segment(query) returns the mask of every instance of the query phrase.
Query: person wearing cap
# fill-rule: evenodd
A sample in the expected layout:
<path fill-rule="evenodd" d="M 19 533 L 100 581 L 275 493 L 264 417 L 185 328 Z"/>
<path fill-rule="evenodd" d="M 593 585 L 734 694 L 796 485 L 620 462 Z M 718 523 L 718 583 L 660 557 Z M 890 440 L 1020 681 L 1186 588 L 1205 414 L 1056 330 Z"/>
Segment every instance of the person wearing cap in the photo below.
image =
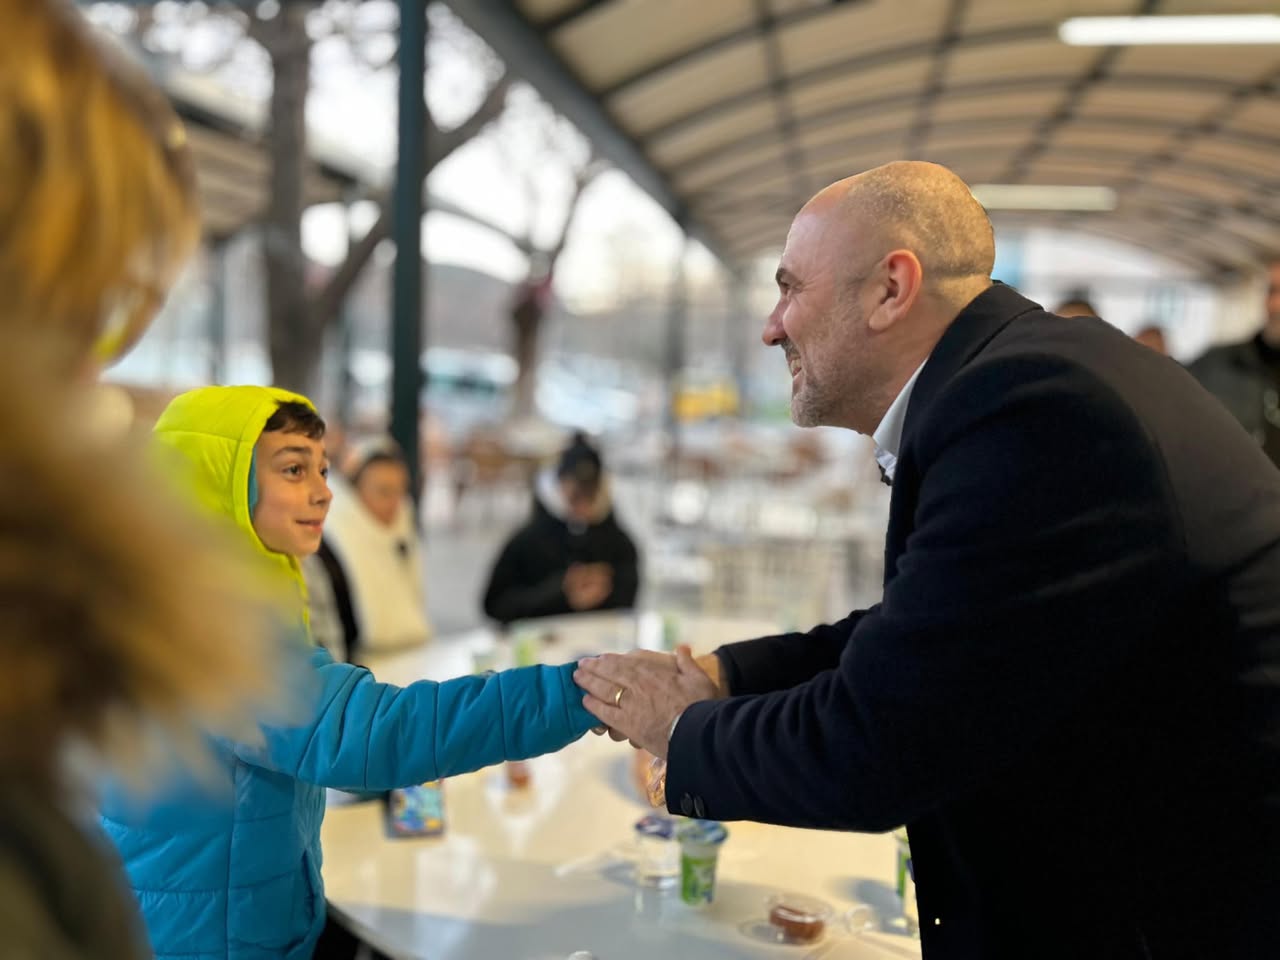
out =
<path fill-rule="evenodd" d="M 501 625 L 527 618 L 631 607 L 639 587 L 638 554 L 633 540 L 615 517 L 601 455 L 580 432 L 563 452 L 554 468 L 541 472 L 536 479 L 530 518 L 504 545 L 491 572 L 483 600 L 484 612 Z"/>

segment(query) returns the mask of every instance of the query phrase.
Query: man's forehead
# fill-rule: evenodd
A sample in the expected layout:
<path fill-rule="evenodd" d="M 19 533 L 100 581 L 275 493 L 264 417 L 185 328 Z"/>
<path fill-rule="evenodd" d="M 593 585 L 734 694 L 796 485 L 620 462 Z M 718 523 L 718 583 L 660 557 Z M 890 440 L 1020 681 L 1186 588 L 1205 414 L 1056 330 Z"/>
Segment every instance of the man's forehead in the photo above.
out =
<path fill-rule="evenodd" d="M 811 203 L 800 211 L 792 222 L 779 264 L 779 271 L 795 275 L 810 270 L 824 258 L 839 255 L 840 250 L 846 243 L 845 231 L 834 231 L 837 219 L 832 208 Z"/>

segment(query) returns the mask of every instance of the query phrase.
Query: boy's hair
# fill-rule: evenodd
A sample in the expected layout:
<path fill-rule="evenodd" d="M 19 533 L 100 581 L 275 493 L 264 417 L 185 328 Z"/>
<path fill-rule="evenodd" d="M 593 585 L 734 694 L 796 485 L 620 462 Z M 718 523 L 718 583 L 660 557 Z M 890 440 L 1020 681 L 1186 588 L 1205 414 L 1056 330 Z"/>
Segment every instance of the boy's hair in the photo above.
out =
<path fill-rule="evenodd" d="M 326 431 L 325 421 L 308 405 L 294 401 L 284 401 L 279 404 L 278 408 L 267 421 L 262 432 L 282 432 L 302 435 L 314 440 L 323 439 Z"/>

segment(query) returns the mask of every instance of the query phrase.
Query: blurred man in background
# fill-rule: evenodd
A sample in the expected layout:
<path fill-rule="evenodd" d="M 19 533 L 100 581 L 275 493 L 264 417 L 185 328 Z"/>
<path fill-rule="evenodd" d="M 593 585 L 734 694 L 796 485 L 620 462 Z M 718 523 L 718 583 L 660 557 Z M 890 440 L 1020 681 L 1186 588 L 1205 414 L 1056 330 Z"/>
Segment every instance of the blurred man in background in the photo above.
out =
<path fill-rule="evenodd" d="M 1266 319 L 1262 328 L 1253 336 L 1246 340 L 1213 347 L 1191 364 L 1189 369 L 1206 388 L 1217 397 L 1263 448 L 1273 463 L 1280 464 L 1280 259 L 1269 265 L 1267 272 Z"/>

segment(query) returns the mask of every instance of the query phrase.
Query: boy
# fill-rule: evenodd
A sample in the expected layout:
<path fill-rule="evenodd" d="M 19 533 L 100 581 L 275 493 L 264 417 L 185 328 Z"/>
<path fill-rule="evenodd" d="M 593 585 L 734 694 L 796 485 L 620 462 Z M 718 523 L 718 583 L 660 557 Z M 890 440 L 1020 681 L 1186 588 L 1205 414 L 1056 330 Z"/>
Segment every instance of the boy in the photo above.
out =
<path fill-rule="evenodd" d="M 302 721 L 292 726 L 264 726 L 261 746 L 218 743 L 212 749 L 229 796 L 222 802 L 188 789 L 141 813 L 120 799 L 108 798 L 101 811 L 104 826 L 123 856 L 158 958 L 249 960 L 310 957 L 325 921 L 319 845 L 325 786 L 375 792 L 466 772 L 507 759 L 521 759 L 556 750 L 583 735 L 596 721 L 581 707 L 581 694 L 571 681 L 573 666 L 529 668 L 438 683 L 421 681 L 403 689 L 379 683 L 364 669 L 334 662 L 321 648 L 309 653 L 311 678 Z M 208 387 L 182 394 L 171 403 L 155 426 L 156 439 L 187 463 L 200 502 L 232 519 L 286 585 L 300 631 L 305 629 L 305 595 L 298 559 L 318 549 L 330 500 L 323 444 L 324 424 L 306 398 L 274 388 Z"/>

